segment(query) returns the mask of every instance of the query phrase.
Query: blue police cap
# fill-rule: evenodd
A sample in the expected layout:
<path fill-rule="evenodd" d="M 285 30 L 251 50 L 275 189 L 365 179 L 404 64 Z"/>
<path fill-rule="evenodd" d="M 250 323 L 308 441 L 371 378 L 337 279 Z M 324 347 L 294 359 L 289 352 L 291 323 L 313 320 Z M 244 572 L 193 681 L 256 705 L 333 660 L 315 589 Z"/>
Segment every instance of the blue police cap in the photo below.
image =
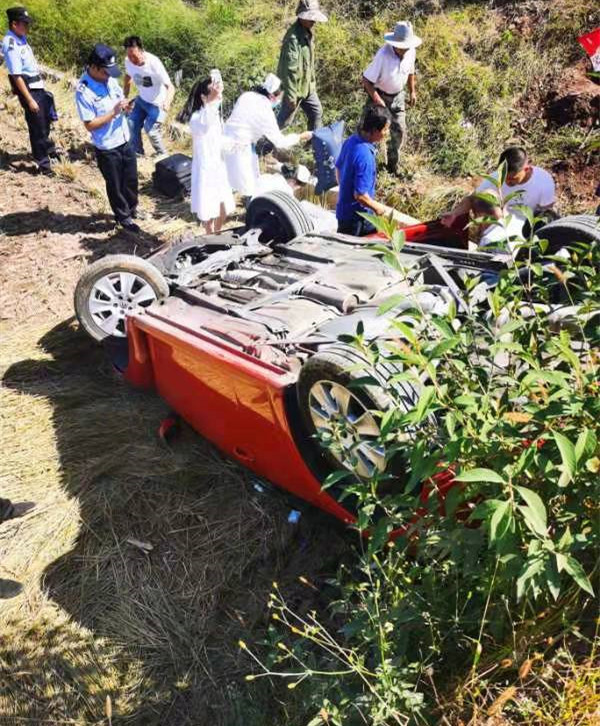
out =
<path fill-rule="evenodd" d="M 88 64 L 103 68 L 108 72 L 110 76 L 115 78 L 121 75 L 121 72 L 117 64 L 115 51 L 110 47 L 104 44 L 100 43 L 95 45 L 88 59 Z"/>
<path fill-rule="evenodd" d="M 30 23 L 32 19 L 28 12 L 26 8 L 22 6 L 18 6 L 16 7 L 8 8 L 6 12 L 9 24 L 12 22 L 23 22 Z"/>

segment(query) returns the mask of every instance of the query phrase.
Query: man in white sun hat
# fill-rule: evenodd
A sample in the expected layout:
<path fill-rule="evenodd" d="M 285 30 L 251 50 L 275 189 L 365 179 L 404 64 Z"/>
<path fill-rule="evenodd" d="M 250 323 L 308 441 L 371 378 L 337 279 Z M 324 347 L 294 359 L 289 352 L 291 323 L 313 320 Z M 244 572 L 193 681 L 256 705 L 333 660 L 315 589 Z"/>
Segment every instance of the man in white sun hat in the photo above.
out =
<path fill-rule="evenodd" d="M 422 39 L 415 35 L 411 23 L 407 21 L 401 21 L 396 24 L 394 31 L 384 35 L 385 45 L 378 50 L 371 63 L 363 73 L 363 85 L 369 97 L 365 108 L 372 106 L 387 107 L 391 114 L 392 120 L 387 152 L 387 167 L 390 172 L 398 173 L 399 152 L 406 138 L 406 98 L 405 89 L 408 88 L 410 106 L 414 105 L 417 99 L 415 73 L 416 48 L 422 44 Z"/>
<path fill-rule="evenodd" d="M 307 117 L 309 130 L 315 130 L 321 126 L 322 116 L 322 107 L 317 93 L 315 67 L 315 57 L 313 27 L 316 23 L 327 22 L 328 18 L 321 10 L 318 0 L 300 0 L 296 10 L 297 20 L 287 31 L 282 43 L 277 75 L 281 78 L 283 95 L 282 104 L 278 117 L 279 127 L 284 128 L 290 121 L 299 106 Z"/>

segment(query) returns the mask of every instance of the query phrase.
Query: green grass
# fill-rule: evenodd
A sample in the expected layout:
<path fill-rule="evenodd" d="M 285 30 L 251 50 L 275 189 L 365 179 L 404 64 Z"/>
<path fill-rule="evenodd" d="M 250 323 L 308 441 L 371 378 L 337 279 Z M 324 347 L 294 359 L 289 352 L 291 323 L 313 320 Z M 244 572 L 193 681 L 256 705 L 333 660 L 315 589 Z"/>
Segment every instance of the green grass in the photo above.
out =
<path fill-rule="evenodd" d="M 541 116 L 541 95 L 563 69 L 584 56 L 576 41 L 577 34 L 600 23 L 600 14 L 593 0 L 561 0 L 551 3 L 537 3 L 530 23 L 517 2 L 491 13 L 487 2 L 420 2 L 406 1 L 357 7 L 345 2 L 329 6 L 330 23 L 317 26 L 318 83 L 327 122 L 343 117 L 351 130 L 358 120 L 365 96 L 360 86 L 361 73 L 382 41 L 382 35 L 400 16 L 412 17 L 424 42 L 418 52 L 419 102 L 408 114 L 410 137 L 405 154 L 417 154 L 422 166 L 435 173 L 453 177 L 477 174 L 494 165 L 500 150 L 509 142 L 518 141 L 531 146 L 535 159 L 554 159 L 556 153 L 573 154 L 578 146 L 568 140 L 578 138 L 578 130 L 567 128 L 556 132 L 536 133 L 536 125 Z M 38 22 L 32 27 L 31 40 L 39 55 L 49 63 L 62 68 L 81 69 L 93 42 L 109 42 L 121 53 L 123 36 L 134 32 L 144 37 L 147 47 L 164 59 L 169 71 L 183 70 L 183 94 L 197 76 L 207 74 L 211 67 L 220 67 L 226 83 L 225 112 L 240 93 L 276 67 L 280 40 L 288 23 L 293 19 L 293 3 L 210 0 L 192 4 L 176 0 L 134 0 L 126 4 L 110 0 L 30 0 L 29 9 Z M 13 0 L 0 0 L 1 11 Z"/>

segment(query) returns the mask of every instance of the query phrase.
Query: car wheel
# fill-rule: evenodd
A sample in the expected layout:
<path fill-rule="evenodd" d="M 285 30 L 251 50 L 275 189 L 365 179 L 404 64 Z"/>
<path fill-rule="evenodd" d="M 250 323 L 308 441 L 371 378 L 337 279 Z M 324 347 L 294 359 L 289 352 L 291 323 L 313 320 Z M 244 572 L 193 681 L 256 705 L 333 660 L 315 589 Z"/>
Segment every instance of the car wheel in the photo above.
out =
<path fill-rule="evenodd" d="M 321 458 L 329 471 L 344 468 L 354 472 L 358 477 L 366 479 L 384 471 L 387 465 L 386 452 L 379 442 L 380 430 L 380 418 L 376 412 L 385 412 L 400 401 L 406 410 L 412 409 L 418 397 L 416 389 L 407 382 L 393 383 L 399 395 L 392 400 L 386 392 L 391 378 L 400 372 L 400 367 L 393 363 L 379 362 L 375 368 L 354 348 L 340 344 L 319 351 L 304 364 L 300 372 L 297 387 L 298 404 L 305 430 L 318 449 Z M 332 446 L 325 448 L 317 441 L 324 436 L 332 440 Z M 373 385 L 364 382 L 366 376 L 377 382 Z"/>
<path fill-rule="evenodd" d="M 269 242 L 284 244 L 304 234 L 314 231 L 314 223 L 304 211 L 299 203 L 293 196 L 281 191 L 273 191 L 252 199 L 248 207 L 246 215 L 246 228 L 251 229 L 262 229 L 260 241 L 264 243 Z"/>
<path fill-rule="evenodd" d="M 571 215 L 551 222 L 540 228 L 536 233 L 539 240 L 547 240 L 549 244 L 547 253 L 553 254 L 563 247 L 578 243 L 600 243 L 600 217 L 592 215 Z"/>
<path fill-rule="evenodd" d="M 132 255 L 111 255 L 101 259 L 89 266 L 79 280 L 74 293 L 74 304 L 77 317 L 84 330 L 95 340 L 100 341 L 110 337 L 119 338 L 126 338 L 125 318 L 127 313 L 141 307 L 147 307 L 155 301 L 168 297 L 169 287 L 164 277 L 150 262 Z"/>

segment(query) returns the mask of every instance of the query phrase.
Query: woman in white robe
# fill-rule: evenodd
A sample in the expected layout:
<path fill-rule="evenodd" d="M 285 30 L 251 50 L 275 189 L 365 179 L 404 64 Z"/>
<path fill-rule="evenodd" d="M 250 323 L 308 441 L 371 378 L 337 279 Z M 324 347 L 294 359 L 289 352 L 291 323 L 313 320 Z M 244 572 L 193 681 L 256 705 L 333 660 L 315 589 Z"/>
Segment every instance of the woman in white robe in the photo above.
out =
<path fill-rule="evenodd" d="M 229 181 L 232 188 L 244 196 L 253 196 L 260 173 L 257 154 L 254 146 L 259 139 L 266 137 L 276 148 L 287 149 L 299 143 L 308 141 L 312 136 L 311 132 L 284 134 L 279 129 L 274 109 L 280 98 L 280 79 L 270 72 L 262 85 L 251 91 L 243 93 L 238 99 L 229 118 L 225 124 L 224 134 L 235 144 L 234 151 L 225 157 Z"/>
<path fill-rule="evenodd" d="M 216 79 L 210 78 L 196 84 L 190 95 L 187 110 L 193 143 L 192 175 L 191 184 L 191 210 L 203 224 L 207 233 L 212 234 L 220 231 L 227 216 L 235 210 L 235 204 L 231 187 L 229 183 L 224 158 L 225 151 L 234 145 L 224 136 L 220 110 L 223 88 L 223 83 Z"/>

